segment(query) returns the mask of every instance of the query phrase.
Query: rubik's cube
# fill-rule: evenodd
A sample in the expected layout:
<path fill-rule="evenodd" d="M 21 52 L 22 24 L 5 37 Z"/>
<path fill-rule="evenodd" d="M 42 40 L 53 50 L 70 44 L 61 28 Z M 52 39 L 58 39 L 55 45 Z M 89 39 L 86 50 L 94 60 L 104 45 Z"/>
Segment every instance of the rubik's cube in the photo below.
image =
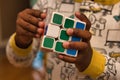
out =
<path fill-rule="evenodd" d="M 69 28 L 75 28 L 83 30 L 85 29 L 86 25 L 84 22 L 77 20 L 64 16 L 64 15 L 57 12 L 53 12 L 52 15 L 50 22 L 46 27 L 45 31 L 45 35 L 44 33 L 42 40 L 43 38 L 41 45 L 41 47 L 45 49 L 50 50 L 57 53 L 64 54 L 69 56 L 76 57 L 77 55 L 78 50 L 70 49 L 65 49 L 62 44 L 63 44 L 64 41 L 80 41 L 83 39 L 73 36 L 71 36 L 67 35 L 66 30 Z"/>

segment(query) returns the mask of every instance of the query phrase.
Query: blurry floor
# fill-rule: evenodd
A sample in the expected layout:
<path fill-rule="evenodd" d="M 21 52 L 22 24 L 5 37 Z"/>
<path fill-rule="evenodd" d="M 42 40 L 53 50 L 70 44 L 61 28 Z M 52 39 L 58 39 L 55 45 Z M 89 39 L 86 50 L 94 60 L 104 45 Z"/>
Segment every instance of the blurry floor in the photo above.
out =
<path fill-rule="evenodd" d="M 8 62 L 7 57 L 6 59 L 5 52 L 1 50 L 0 51 L 0 80 L 34 80 L 32 77 L 32 73 L 33 69 L 29 67 L 27 68 L 16 68 Z"/>

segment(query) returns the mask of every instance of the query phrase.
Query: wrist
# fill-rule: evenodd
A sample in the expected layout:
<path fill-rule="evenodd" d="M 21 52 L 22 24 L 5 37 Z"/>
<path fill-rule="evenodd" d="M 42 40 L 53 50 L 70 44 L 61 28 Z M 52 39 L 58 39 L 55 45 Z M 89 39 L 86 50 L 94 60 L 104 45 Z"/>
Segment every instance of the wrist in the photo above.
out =
<path fill-rule="evenodd" d="M 15 38 L 15 44 L 20 48 L 25 49 L 29 47 L 32 43 L 33 40 L 25 40 L 24 38 L 20 39 L 16 34 L 14 38 Z"/>
<path fill-rule="evenodd" d="M 32 44 L 28 46 L 30 47 L 24 49 L 17 46 L 15 42 L 15 37 L 16 33 L 14 33 L 10 38 L 9 43 L 11 47 L 11 49 L 14 51 L 12 52 L 16 54 L 16 55 L 24 57 L 24 56 L 28 56 L 32 49 Z"/>
<path fill-rule="evenodd" d="M 92 57 L 89 65 L 82 73 L 90 76 L 95 79 L 96 78 L 102 73 L 104 72 L 106 61 L 105 56 L 93 49 Z"/>
<path fill-rule="evenodd" d="M 86 49 L 86 53 L 82 54 L 81 60 L 78 60 L 80 61 L 76 63 L 76 66 L 80 72 L 84 72 L 82 71 L 86 70 L 90 63 L 92 58 L 93 52 L 92 48 L 91 47 L 88 49 Z"/>

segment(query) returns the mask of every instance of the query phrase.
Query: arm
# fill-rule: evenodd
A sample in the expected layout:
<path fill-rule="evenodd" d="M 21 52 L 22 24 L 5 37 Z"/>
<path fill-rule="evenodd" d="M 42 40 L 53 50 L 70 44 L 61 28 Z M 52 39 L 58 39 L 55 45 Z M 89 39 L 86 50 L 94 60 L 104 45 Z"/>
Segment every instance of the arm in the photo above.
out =
<path fill-rule="evenodd" d="M 120 68 L 119 70 L 120 63 L 117 62 L 108 56 L 106 55 L 104 55 L 100 53 L 93 49 L 93 52 L 92 59 L 89 65 L 89 66 L 81 73 L 86 74 L 92 77 L 93 78 L 97 79 L 98 80 L 115 80 L 113 79 L 119 80 L 120 78 L 119 73 L 120 75 Z"/>
<path fill-rule="evenodd" d="M 89 21 L 84 15 L 80 13 L 76 13 L 76 17 L 82 21 L 86 22 L 86 30 L 82 31 L 82 30 L 73 29 L 69 29 L 67 30 L 67 34 L 73 36 L 82 37 L 83 41 L 81 42 L 65 42 L 63 43 L 63 47 L 71 49 L 75 49 L 78 50 L 78 56 L 76 57 L 70 57 L 65 55 L 61 55 L 61 54 L 57 57 L 64 61 L 71 62 L 69 63 L 73 63 L 77 66 L 76 67 L 79 71 L 79 72 L 89 76 L 95 79 L 110 80 L 118 79 L 118 80 L 120 79 L 119 75 L 120 73 L 119 66 L 120 64 L 117 62 L 116 62 L 106 55 L 103 55 L 99 53 L 95 50 L 91 48 L 90 42 L 91 34 L 89 33 L 89 29 L 91 25 Z"/>
<path fill-rule="evenodd" d="M 15 37 L 16 33 L 15 33 L 10 37 L 10 41 L 9 39 L 6 49 L 6 55 L 10 63 L 17 67 L 25 67 L 31 65 L 32 61 L 33 60 L 36 53 L 38 49 L 38 47 L 36 47 L 40 45 L 37 44 L 39 43 L 37 39 L 33 39 L 33 43 L 31 43 L 31 44 L 28 48 L 24 49 L 18 47 L 15 43 Z"/>
<path fill-rule="evenodd" d="M 39 48 L 40 43 L 38 42 L 41 40 L 39 40 L 41 36 L 43 33 L 44 26 L 44 22 L 43 21 L 46 16 L 47 15 L 39 10 L 31 9 L 26 9 L 24 10 L 19 13 L 18 14 L 16 22 L 16 32 L 11 36 L 6 48 L 6 53 L 9 61 L 16 66 L 26 66 L 30 65 L 35 55 L 35 54 Z"/>
<path fill-rule="evenodd" d="M 103 72 L 96 78 L 99 79 L 107 80 L 105 79 L 110 80 L 115 80 L 113 79 L 119 80 L 120 78 L 119 74 L 120 76 L 120 68 L 119 70 L 120 63 L 119 63 L 106 55 L 105 54 L 105 58 L 106 60 Z"/>

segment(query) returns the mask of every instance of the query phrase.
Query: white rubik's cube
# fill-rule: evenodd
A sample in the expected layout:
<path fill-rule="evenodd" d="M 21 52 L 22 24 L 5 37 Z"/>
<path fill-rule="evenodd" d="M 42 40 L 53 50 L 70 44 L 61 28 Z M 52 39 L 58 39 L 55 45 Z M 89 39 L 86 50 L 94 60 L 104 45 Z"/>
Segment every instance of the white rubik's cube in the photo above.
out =
<path fill-rule="evenodd" d="M 45 34 L 44 34 L 42 39 L 41 48 L 53 51 L 54 52 L 64 54 L 69 56 L 76 57 L 77 55 L 78 50 L 77 52 L 77 50 L 69 49 L 65 49 L 62 45 L 64 41 L 80 41 L 83 39 L 73 36 L 71 36 L 67 35 L 66 30 L 69 28 L 75 28 L 83 30 L 85 29 L 86 25 L 84 22 L 80 21 L 67 17 L 66 17 L 63 15 L 57 12 L 53 12 L 50 22 L 46 27 L 45 32 Z"/>

